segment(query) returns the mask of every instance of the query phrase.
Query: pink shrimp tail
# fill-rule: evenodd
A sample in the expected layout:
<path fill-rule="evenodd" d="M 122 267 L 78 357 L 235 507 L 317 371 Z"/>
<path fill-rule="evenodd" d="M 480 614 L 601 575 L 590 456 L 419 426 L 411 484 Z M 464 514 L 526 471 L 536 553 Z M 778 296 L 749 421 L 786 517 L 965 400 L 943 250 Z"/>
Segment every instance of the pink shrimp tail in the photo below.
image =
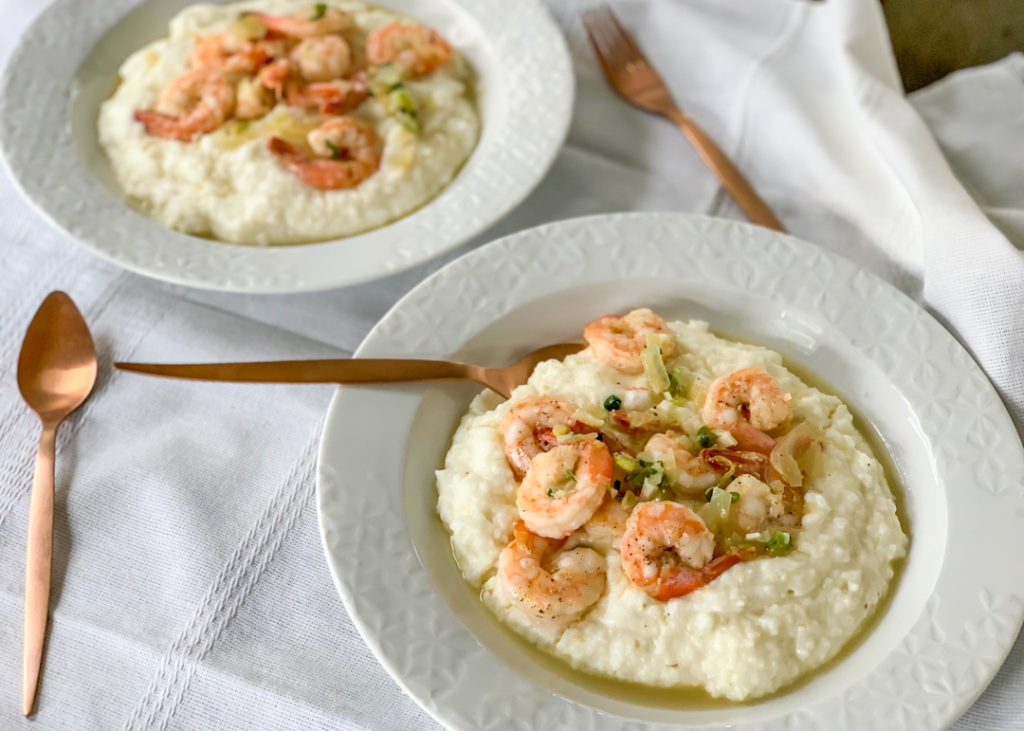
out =
<path fill-rule="evenodd" d="M 283 167 L 301 178 L 301 171 L 304 165 L 309 162 L 309 158 L 301 153 L 296 147 L 282 139 L 277 137 L 272 137 L 268 139 L 268 149 Z"/>
<path fill-rule="evenodd" d="M 744 421 L 740 421 L 729 427 L 729 431 L 736 440 L 738 449 L 768 454 L 771 452 L 775 445 L 776 440 L 764 432 Z"/>
<path fill-rule="evenodd" d="M 165 139 L 171 139 L 183 142 L 190 142 L 199 130 L 190 129 L 183 126 L 180 119 L 151 110 L 136 110 L 133 115 L 136 120 L 143 124 L 148 134 Z"/>
<path fill-rule="evenodd" d="M 652 594 L 653 599 L 664 601 L 686 595 L 709 584 L 729 569 L 741 562 L 753 558 L 754 554 L 750 551 L 735 551 L 716 557 L 701 569 L 695 569 L 685 566 L 681 566 L 670 572 L 666 572 L 659 580 L 656 592 Z"/>

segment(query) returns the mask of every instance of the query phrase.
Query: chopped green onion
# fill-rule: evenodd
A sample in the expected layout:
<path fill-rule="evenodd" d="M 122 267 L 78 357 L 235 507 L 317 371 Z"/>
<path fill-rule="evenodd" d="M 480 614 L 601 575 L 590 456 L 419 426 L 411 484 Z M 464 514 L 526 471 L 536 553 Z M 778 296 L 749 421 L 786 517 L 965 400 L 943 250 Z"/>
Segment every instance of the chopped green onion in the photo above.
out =
<path fill-rule="evenodd" d="M 694 379 L 692 373 L 679 367 L 674 367 L 668 372 L 669 382 L 669 386 L 668 390 L 673 399 L 681 399 L 688 395 Z"/>
<path fill-rule="evenodd" d="M 731 502 L 733 503 L 737 502 L 740 498 L 740 494 L 738 492 L 734 491 L 729 491 L 730 499 L 731 497 Z"/>
<path fill-rule="evenodd" d="M 639 503 L 639 499 L 633 492 L 626 491 L 622 497 L 620 505 L 626 510 L 630 511 Z"/>
<path fill-rule="evenodd" d="M 552 427 L 552 433 L 556 436 L 562 436 L 570 433 L 570 429 L 566 425 L 562 424 L 557 424 Z"/>
<path fill-rule="evenodd" d="M 571 444 L 594 439 L 594 434 L 584 434 L 568 432 L 564 434 L 556 435 L 556 438 L 559 444 Z"/>
<path fill-rule="evenodd" d="M 407 130 L 414 133 L 419 131 L 419 120 L 416 105 L 408 88 L 402 79 L 399 67 L 388 64 L 383 64 L 377 67 L 369 84 L 373 96 L 380 102 L 387 114 L 394 117 Z"/>
<path fill-rule="evenodd" d="M 553 488 L 549 488 L 547 492 L 547 496 L 550 498 L 554 498 L 554 490 Z"/>
<path fill-rule="evenodd" d="M 670 500 L 672 496 L 671 492 L 668 488 L 664 486 L 660 486 L 655 492 L 653 498 L 656 501 L 663 501 Z"/>
<path fill-rule="evenodd" d="M 659 336 L 649 333 L 646 337 L 645 345 L 640 356 L 644 371 L 647 377 L 651 393 L 658 394 L 663 393 L 669 389 L 670 381 L 662 356 Z"/>
<path fill-rule="evenodd" d="M 626 481 L 634 487 L 642 487 L 649 478 L 657 476 L 657 479 L 652 481 L 654 485 L 659 485 L 664 474 L 664 467 L 660 461 L 656 462 L 635 459 L 624 452 L 618 452 L 614 454 L 615 464 L 626 473 Z"/>
<path fill-rule="evenodd" d="M 730 460 L 723 458 L 718 458 L 728 464 L 728 470 L 719 480 L 717 484 L 718 487 L 724 489 L 734 477 L 736 472 L 736 465 Z"/>
<path fill-rule="evenodd" d="M 609 395 L 603 403 L 604 410 L 611 411 L 620 409 L 622 405 L 622 399 L 615 395 Z"/>
<path fill-rule="evenodd" d="M 633 458 L 624 452 L 616 452 L 614 455 L 615 464 L 623 470 L 628 473 L 638 470 L 641 465 Z"/>
<path fill-rule="evenodd" d="M 574 482 L 577 481 L 577 477 L 572 469 L 567 469 L 566 474 L 569 480 Z"/>
<path fill-rule="evenodd" d="M 702 448 L 706 448 L 710 447 L 716 443 L 717 439 L 716 435 L 705 424 L 697 431 L 696 438 L 698 443 Z"/>
<path fill-rule="evenodd" d="M 388 114 L 394 116 L 401 125 L 411 132 L 417 132 L 419 128 L 418 116 L 416 106 L 408 89 L 400 77 L 389 70 L 378 74 L 371 83 L 371 89 L 383 106 Z"/>
<path fill-rule="evenodd" d="M 793 547 L 790 533 L 783 531 L 775 531 L 767 541 L 766 546 L 769 553 L 773 555 L 782 555 L 790 551 Z"/>
<path fill-rule="evenodd" d="M 389 62 L 375 67 L 372 72 L 372 77 L 369 84 L 371 92 L 377 97 L 384 97 L 398 85 L 402 82 L 401 69 L 395 64 Z"/>
<path fill-rule="evenodd" d="M 713 486 L 709 488 L 705 491 L 704 495 L 706 502 L 710 502 L 714 493 L 717 488 Z"/>
<path fill-rule="evenodd" d="M 325 139 L 324 142 L 325 144 L 331 152 L 331 159 L 340 159 L 342 156 L 342 150 L 336 145 L 329 140 Z"/>
<path fill-rule="evenodd" d="M 399 82 L 391 86 L 388 95 L 388 108 L 402 126 L 414 133 L 419 131 L 418 113 L 410 93 L 403 83 Z"/>
<path fill-rule="evenodd" d="M 632 485 L 636 487 L 640 487 L 651 477 L 659 474 L 659 481 L 652 484 L 659 484 L 661 471 L 660 467 L 660 463 L 651 463 L 640 460 L 638 468 L 630 472 L 627 476 L 627 481 Z"/>
<path fill-rule="evenodd" d="M 324 3 L 318 3 L 313 6 L 313 14 L 311 18 L 312 21 L 320 20 L 325 14 L 328 6 Z"/>

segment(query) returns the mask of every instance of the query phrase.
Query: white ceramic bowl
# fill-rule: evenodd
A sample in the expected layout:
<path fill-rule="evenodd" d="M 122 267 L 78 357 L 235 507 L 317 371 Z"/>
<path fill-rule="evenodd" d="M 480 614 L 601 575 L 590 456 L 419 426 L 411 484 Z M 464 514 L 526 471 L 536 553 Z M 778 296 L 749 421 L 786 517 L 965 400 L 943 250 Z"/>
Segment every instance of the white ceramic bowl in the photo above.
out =
<path fill-rule="evenodd" d="M 328 562 L 348 611 L 376 655 L 408 693 L 436 718 L 456 729 L 502 728 L 514 718 L 522 728 L 638 729 L 728 723 L 730 728 L 943 729 L 975 699 L 1001 664 L 1021 626 L 1024 567 L 1012 558 L 1024 548 L 1024 449 L 994 389 L 961 346 L 919 306 L 871 273 L 808 243 L 750 225 L 679 214 L 624 214 L 571 220 L 521 232 L 465 255 L 420 284 L 374 327 L 356 355 L 454 358 L 499 366 L 541 345 L 578 339 L 583 325 L 597 315 L 648 304 L 669 318 L 700 317 L 720 331 L 768 345 L 829 383 L 883 439 L 902 481 L 911 539 L 909 555 L 891 602 L 871 633 L 842 659 L 797 688 L 760 702 L 709 709 L 667 709 L 603 691 L 599 683 L 568 677 L 543 655 L 502 627 L 461 579 L 435 508 L 435 476 L 458 420 L 479 387 L 466 384 L 339 388 L 328 412 L 320 453 L 318 508 Z"/>
<path fill-rule="evenodd" d="M 169 19 L 195 0 L 54 0 L 27 29 L 0 79 L 0 150 L 11 173 L 29 200 L 49 219 L 95 253 L 123 267 L 159 279 L 195 287 L 256 293 L 312 291 L 347 285 L 395 273 L 455 247 L 502 217 L 531 191 L 550 167 L 567 133 L 573 103 L 574 79 L 564 38 L 539 0 L 386 0 L 380 3 L 414 16 L 439 29 L 468 58 L 478 75 L 482 131 L 477 147 L 451 184 L 424 207 L 382 228 L 339 240 L 284 247 L 255 247 L 234 245 L 173 232 L 127 206 L 96 135 L 98 107 L 114 90 L 119 66 L 132 51 L 166 34 Z"/>

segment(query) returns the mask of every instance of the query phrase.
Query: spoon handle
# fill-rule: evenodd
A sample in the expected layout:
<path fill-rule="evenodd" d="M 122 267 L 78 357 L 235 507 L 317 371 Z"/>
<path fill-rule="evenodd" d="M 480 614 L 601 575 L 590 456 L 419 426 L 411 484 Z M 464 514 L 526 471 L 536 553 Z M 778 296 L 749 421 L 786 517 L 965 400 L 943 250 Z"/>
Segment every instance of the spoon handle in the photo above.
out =
<path fill-rule="evenodd" d="M 55 447 L 57 424 L 44 423 L 36 460 L 30 506 L 26 562 L 22 711 L 25 716 L 31 715 L 39 677 L 47 623 L 51 570 L 53 528 Z"/>

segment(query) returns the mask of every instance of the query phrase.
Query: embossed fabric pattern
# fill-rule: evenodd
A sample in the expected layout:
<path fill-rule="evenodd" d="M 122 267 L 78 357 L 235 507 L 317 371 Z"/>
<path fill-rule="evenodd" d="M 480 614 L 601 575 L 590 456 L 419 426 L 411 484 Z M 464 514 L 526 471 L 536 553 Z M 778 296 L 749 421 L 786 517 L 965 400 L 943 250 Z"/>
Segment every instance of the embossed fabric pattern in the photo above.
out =
<path fill-rule="evenodd" d="M 579 23 L 584 0 L 547 0 L 573 53 L 578 86 L 569 143 L 537 190 L 505 219 L 456 251 L 381 280 L 331 292 L 269 297 L 230 295 L 160 284 L 121 270 L 78 247 L 27 203 L 6 170 L 0 176 L 0 652 L 0 728 L 29 728 L 18 716 L 24 551 L 36 423 L 19 398 L 13 374 L 23 329 L 47 291 L 64 288 L 77 300 L 96 337 L 102 374 L 91 400 L 63 425 L 58 443 L 53 612 L 36 729 L 426 729 L 439 725 L 400 689 L 368 649 L 343 608 L 324 562 L 313 496 L 318 430 L 332 390 L 327 387 L 261 387 L 154 380 L 111 371 L 114 360 L 189 361 L 347 356 L 398 298 L 439 267 L 490 239 L 537 224 L 599 212 L 672 210 L 742 218 L 674 127 L 627 107 L 605 86 Z M 1024 78 L 1020 58 L 959 74 L 911 96 L 909 105 L 900 93 L 880 15 L 871 0 L 806 3 L 784 0 L 732 5 L 712 0 L 614 0 L 616 10 L 661 70 L 679 101 L 729 152 L 795 235 L 854 260 L 929 306 L 975 354 L 1021 425 L 1024 412 L 1024 180 Z M 1020 598 L 983 595 L 983 613 L 953 633 L 929 624 L 893 658 L 889 678 L 914 678 L 939 645 L 956 661 L 943 684 L 893 692 L 879 682 L 849 695 L 836 723 L 848 729 L 928 727 L 921 703 L 944 712 L 999 655 L 1014 629 Z M 1024 646 L 1019 639 L 992 685 L 954 726 L 958 731 L 1024 729 Z M 0 58 L 5 58 L 43 6 L 23 0 L 0 0 Z M 536 727 L 529 720 L 508 718 L 502 700 L 493 698 L 464 716 L 478 728 Z M 936 413 L 963 414 L 965 431 L 992 404 L 936 405 Z M 438 664 L 438 673 L 458 673 L 462 647 L 454 643 Z M 564 717 L 543 720 L 555 729 L 583 718 L 567 711 Z M 798 714 L 785 721 L 787 728 L 808 729 L 811 717 Z M 439 326 L 424 311 L 419 331 Z M 987 475 L 1000 467 L 995 461 L 977 466 Z"/>

